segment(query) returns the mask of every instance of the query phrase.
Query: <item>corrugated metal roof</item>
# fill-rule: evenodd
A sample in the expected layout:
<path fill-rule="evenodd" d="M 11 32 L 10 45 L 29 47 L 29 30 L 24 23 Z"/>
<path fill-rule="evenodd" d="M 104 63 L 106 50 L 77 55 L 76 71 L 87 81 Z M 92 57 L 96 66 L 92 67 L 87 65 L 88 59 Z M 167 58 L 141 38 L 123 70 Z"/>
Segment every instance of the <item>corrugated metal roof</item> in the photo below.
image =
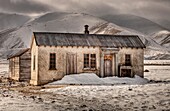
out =
<path fill-rule="evenodd" d="M 112 47 L 116 48 L 121 47 L 130 47 L 141 48 L 145 48 L 145 46 L 137 35 L 112 35 L 94 34 L 87 34 L 69 33 L 62 33 L 44 32 L 34 32 L 34 36 L 36 41 L 36 43 L 39 47 L 39 45 L 50 46 L 91 46 L 108 47 Z"/>
<path fill-rule="evenodd" d="M 23 54 L 29 50 L 29 48 L 27 48 L 25 49 L 15 50 L 13 54 L 12 52 L 12 54 L 8 56 L 8 59 L 21 56 Z"/>

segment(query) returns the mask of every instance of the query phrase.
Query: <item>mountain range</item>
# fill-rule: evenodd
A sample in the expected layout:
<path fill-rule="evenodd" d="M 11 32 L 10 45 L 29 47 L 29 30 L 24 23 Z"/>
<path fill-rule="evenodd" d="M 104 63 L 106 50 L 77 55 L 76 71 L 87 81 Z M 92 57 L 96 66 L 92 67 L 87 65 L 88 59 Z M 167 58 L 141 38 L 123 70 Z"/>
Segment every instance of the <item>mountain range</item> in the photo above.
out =
<path fill-rule="evenodd" d="M 123 27 L 125 27 L 136 30 L 137 31 L 147 35 L 153 35 L 151 34 L 156 33 L 163 30 L 170 30 L 168 29 L 167 29 L 164 27 L 152 21 L 142 17 L 134 15 L 128 14 L 121 14 L 117 15 L 106 15 L 99 17 L 107 21 Z"/>
<path fill-rule="evenodd" d="M 154 56 L 154 60 L 158 55 L 162 54 L 160 55 L 162 56 L 157 59 L 169 59 L 168 57 L 170 50 L 170 32 L 165 28 L 147 19 L 140 17 L 132 15 L 110 15 L 99 17 L 94 16 L 82 13 L 76 13 L 56 12 L 51 12 L 34 18 L 26 16 L 15 14 L 8 14 L 0 13 L 0 56 L 1 58 L 5 58 L 16 51 L 21 49 L 30 47 L 30 44 L 32 36 L 32 32 L 37 32 L 41 31 L 48 32 L 52 32 L 83 33 L 84 31 L 84 25 L 87 24 L 91 27 L 90 28 L 89 30 L 92 35 L 92 33 L 101 34 L 119 34 L 119 35 L 123 34 L 134 35 L 138 35 L 147 47 L 145 51 L 145 58 L 152 58 L 152 56 Z"/>

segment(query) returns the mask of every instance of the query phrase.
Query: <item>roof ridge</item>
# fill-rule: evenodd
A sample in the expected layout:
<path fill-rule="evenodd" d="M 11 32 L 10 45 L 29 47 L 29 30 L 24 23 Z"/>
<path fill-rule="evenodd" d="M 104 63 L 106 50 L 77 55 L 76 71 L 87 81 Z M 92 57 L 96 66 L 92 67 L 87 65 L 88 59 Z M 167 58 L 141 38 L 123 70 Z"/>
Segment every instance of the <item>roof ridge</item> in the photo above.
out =
<path fill-rule="evenodd" d="M 34 35 L 36 43 L 38 46 L 42 45 L 47 46 L 89 46 L 110 47 L 128 47 L 145 48 L 145 46 L 141 40 L 140 40 L 139 36 L 135 35 L 115 35 L 97 34 L 89 34 L 71 33 L 66 33 L 48 32 L 34 32 L 35 35 Z"/>
<path fill-rule="evenodd" d="M 100 36 L 112 36 L 119 37 L 121 36 L 130 37 L 128 36 L 133 37 L 138 37 L 138 35 L 117 35 L 113 34 L 115 35 L 109 34 L 91 34 L 77 33 L 71 33 L 57 32 L 32 32 L 35 34 L 67 34 L 80 35 L 93 36 L 91 35 Z"/>

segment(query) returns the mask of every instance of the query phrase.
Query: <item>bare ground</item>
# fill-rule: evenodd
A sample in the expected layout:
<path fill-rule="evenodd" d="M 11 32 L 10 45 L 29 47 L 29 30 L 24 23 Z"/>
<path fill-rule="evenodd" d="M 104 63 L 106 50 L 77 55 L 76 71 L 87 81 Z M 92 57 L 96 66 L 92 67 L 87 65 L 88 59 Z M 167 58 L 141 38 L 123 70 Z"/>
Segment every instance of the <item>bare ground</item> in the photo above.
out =
<path fill-rule="evenodd" d="M 9 84 L 8 80 L 2 79 L 0 80 L 4 82 L 0 86 L 0 111 L 33 111 L 31 110 L 38 111 L 54 111 L 59 110 L 63 111 L 68 110 L 68 111 L 72 110 L 83 111 L 111 111 L 115 110 L 116 111 L 120 111 L 125 110 L 123 111 L 139 110 L 146 111 L 150 110 L 163 111 L 170 111 L 170 83 L 156 83 L 141 85 L 130 85 L 108 86 L 70 86 L 30 86 L 26 83 L 22 83 L 14 82 L 11 84 Z"/>

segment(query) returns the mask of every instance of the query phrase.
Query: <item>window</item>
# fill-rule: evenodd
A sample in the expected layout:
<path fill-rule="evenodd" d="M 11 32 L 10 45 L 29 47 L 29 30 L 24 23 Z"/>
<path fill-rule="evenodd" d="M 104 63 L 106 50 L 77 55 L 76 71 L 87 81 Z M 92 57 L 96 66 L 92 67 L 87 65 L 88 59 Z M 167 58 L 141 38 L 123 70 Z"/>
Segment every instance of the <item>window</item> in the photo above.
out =
<path fill-rule="evenodd" d="M 95 69 L 96 67 L 96 54 L 84 54 L 84 68 Z"/>
<path fill-rule="evenodd" d="M 96 54 L 91 54 L 91 68 L 96 68 Z"/>
<path fill-rule="evenodd" d="M 90 68 L 89 58 L 89 54 L 84 54 L 84 68 Z"/>
<path fill-rule="evenodd" d="M 131 66 L 131 55 L 130 54 L 126 54 L 125 57 L 125 65 L 130 66 Z"/>
<path fill-rule="evenodd" d="M 34 54 L 33 61 L 33 70 L 35 70 L 35 56 Z"/>
<path fill-rule="evenodd" d="M 55 70 L 56 68 L 56 54 L 54 53 L 50 53 L 50 65 L 49 69 L 51 70 Z"/>

